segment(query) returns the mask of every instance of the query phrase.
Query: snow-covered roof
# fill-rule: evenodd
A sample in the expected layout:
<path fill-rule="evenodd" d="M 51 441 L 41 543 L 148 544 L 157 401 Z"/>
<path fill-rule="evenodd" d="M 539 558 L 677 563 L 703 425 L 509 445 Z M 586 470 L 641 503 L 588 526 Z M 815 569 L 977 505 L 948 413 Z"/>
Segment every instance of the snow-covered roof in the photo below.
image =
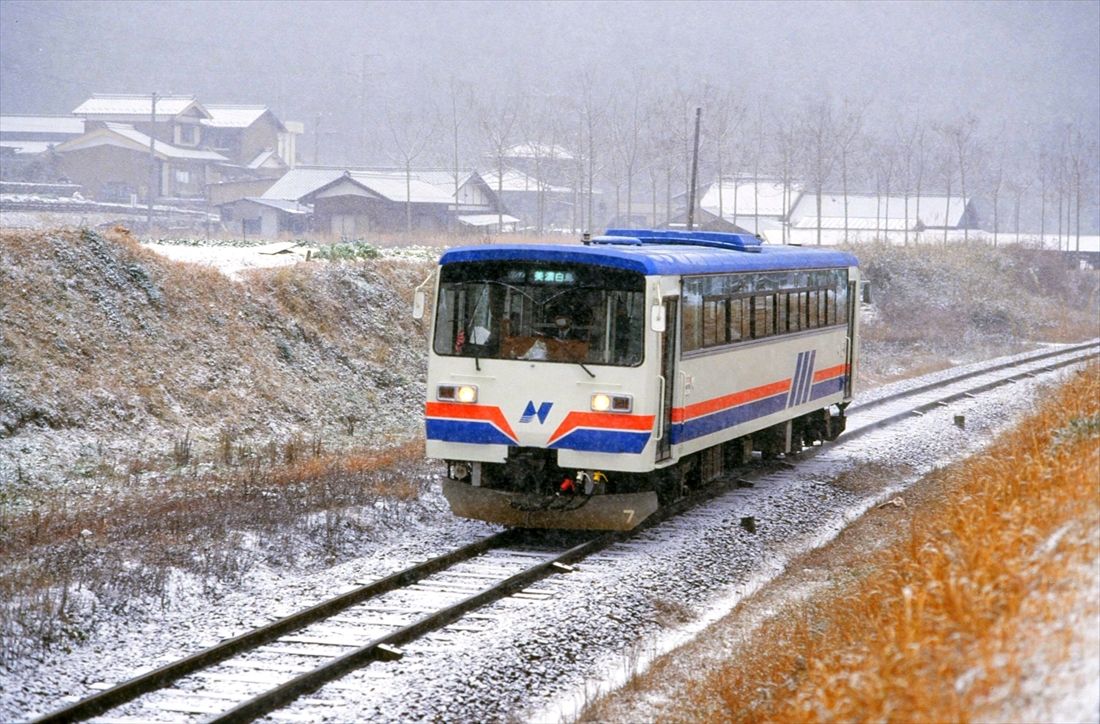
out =
<path fill-rule="evenodd" d="M 902 231 L 908 228 L 912 229 L 916 224 L 916 218 L 911 216 L 910 223 L 900 216 L 887 218 L 859 217 L 849 215 L 847 222 L 847 228 L 854 231 L 867 230 L 891 230 Z M 845 217 L 833 217 L 821 217 L 821 229 L 845 229 Z M 791 226 L 802 229 L 817 229 L 817 216 L 806 216 L 799 219 Z"/>
<path fill-rule="evenodd" d="M 201 123 L 206 126 L 221 128 L 246 128 L 250 126 L 269 110 L 267 106 L 259 105 L 244 105 L 212 104 L 204 106 L 211 116 L 207 119 L 203 119 Z"/>
<path fill-rule="evenodd" d="M 418 173 L 414 171 L 407 185 L 405 172 L 393 170 L 373 170 L 299 167 L 289 171 L 264 193 L 262 198 L 299 200 L 329 185 L 345 176 L 370 191 L 390 201 L 405 203 L 407 195 L 412 203 L 453 204 L 453 191 L 439 187 L 420 178 Z M 450 182 L 453 187 L 453 177 Z"/>
<path fill-rule="evenodd" d="M 539 189 L 540 181 L 534 177 L 515 169 L 505 168 L 503 176 L 502 192 L 534 192 Z M 493 170 L 479 172 L 487 185 L 494 191 L 498 191 L 498 173 Z M 543 191 L 554 193 L 568 193 L 572 190 L 565 187 L 554 186 L 541 181 Z"/>
<path fill-rule="evenodd" d="M 35 116 L 13 115 L 0 115 L 0 134 L 52 134 L 77 136 L 84 133 L 84 119 L 68 116 Z"/>
<path fill-rule="evenodd" d="M 350 171 L 351 178 L 377 194 L 391 201 L 437 204 L 451 204 L 453 200 L 453 193 L 449 193 L 432 184 L 422 180 L 413 173 L 407 183 L 405 172 Z"/>
<path fill-rule="evenodd" d="M 919 221 L 928 227 L 959 227 L 969 200 L 958 196 L 947 197 L 943 195 L 922 194 L 920 198 L 920 213 L 917 217 L 917 198 L 911 194 L 908 198 L 908 218 L 906 218 L 906 198 L 900 195 L 878 196 L 871 194 L 849 194 L 847 198 L 847 214 L 845 214 L 845 202 L 843 194 L 832 192 L 822 194 L 821 214 L 823 218 L 839 218 L 843 229 L 843 218 L 847 215 L 851 229 L 853 217 L 880 221 L 877 228 L 912 228 Z M 791 213 L 792 225 L 805 228 L 806 219 L 812 219 L 812 224 L 816 229 L 817 217 L 816 194 L 806 192 Z M 885 226 L 895 219 L 899 220 L 900 226 Z"/>
<path fill-rule="evenodd" d="M 0 140 L 0 148 L 12 148 L 16 154 L 32 154 L 45 152 L 52 146 L 58 145 L 58 141 L 33 141 L 11 140 Z"/>
<path fill-rule="evenodd" d="M 344 169 L 334 168 L 321 168 L 299 167 L 289 171 L 280 178 L 261 196 L 265 199 L 283 199 L 297 201 L 341 177 L 344 173 Z"/>
<path fill-rule="evenodd" d="M 464 225 L 476 227 L 484 227 L 496 225 L 501 221 L 505 224 L 513 224 L 518 223 L 519 219 L 508 214 L 499 215 L 494 213 L 492 214 L 481 214 L 459 215 L 456 218 Z"/>
<path fill-rule="evenodd" d="M 72 151 L 104 145 L 116 145 L 134 150 L 148 151 L 151 140 L 149 136 L 126 124 L 108 122 L 102 127 L 96 128 L 81 136 L 65 142 L 56 147 L 58 152 Z M 184 148 L 156 140 L 153 145 L 154 153 L 161 158 L 216 161 L 228 161 L 225 156 L 212 151 Z"/>
<path fill-rule="evenodd" d="M 800 189 L 794 185 L 788 188 L 785 199 L 783 182 L 761 179 L 757 185 L 752 180 L 738 179 L 725 179 L 711 184 L 701 195 L 700 206 L 715 215 L 719 215 L 719 200 L 721 195 L 721 215 L 728 220 L 732 220 L 735 208 L 738 216 L 785 216 L 799 197 Z"/>
<path fill-rule="evenodd" d="M 260 153 L 251 161 L 247 165 L 248 168 L 254 170 L 262 168 L 266 165 L 270 168 L 275 168 L 286 165 L 274 150 L 265 150 Z"/>
<path fill-rule="evenodd" d="M 72 113 L 77 116 L 140 116 L 146 118 L 150 117 L 152 112 L 151 95 L 139 94 L 93 94 L 93 96 L 78 106 Z M 179 115 L 194 107 L 202 117 L 210 118 L 209 114 L 193 95 L 186 96 L 158 96 L 156 102 L 156 112 L 158 116 L 166 117 Z"/>
<path fill-rule="evenodd" d="M 573 160 L 574 156 L 563 146 L 556 144 L 546 144 L 530 142 L 517 144 L 505 150 L 503 156 L 507 158 L 549 159 L 562 160 Z"/>
<path fill-rule="evenodd" d="M 307 205 L 303 205 L 291 200 L 277 199 L 270 199 L 259 197 L 247 197 L 242 200 L 264 206 L 274 208 L 289 214 L 302 215 L 312 213 L 312 208 Z"/>

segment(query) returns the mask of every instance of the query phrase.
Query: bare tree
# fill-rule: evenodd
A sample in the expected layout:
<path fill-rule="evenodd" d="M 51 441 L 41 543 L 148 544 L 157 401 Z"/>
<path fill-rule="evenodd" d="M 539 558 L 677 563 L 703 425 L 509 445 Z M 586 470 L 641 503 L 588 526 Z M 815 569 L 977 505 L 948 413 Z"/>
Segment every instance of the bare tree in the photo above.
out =
<path fill-rule="evenodd" d="M 643 87 L 640 76 L 635 75 L 632 88 L 627 92 L 627 98 L 616 105 L 612 126 L 612 134 L 620 168 L 625 175 L 627 226 L 631 225 L 630 221 L 633 208 L 633 183 L 639 162 L 639 155 L 642 149 L 642 128 L 641 99 Z"/>
<path fill-rule="evenodd" d="M 844 238 L 846 244 L 849 240 L 849 167 L 854 152 L 860 140 L 862 129 L 864 107 L 858 107 L 846 98 L 843 103 L 841 115 L 837 124 L 835 141 L 837 153 L 839 157 L 844 211 Z"/>
<path fill-rule="evenodd" d="M 1090 159 L 1096 155 L 1096 143 L 1092 141 L 1087 141 L 1078 129 L 1067 129 L 1068 142 L 1067 147 L 1068 152 L 1066 161 L 1068 174 L 1068 183 L 1072 185 L 1072 193 L 1071 200 L 1075 205 L 1074 225 L 1075 229 L 1075 251 L 1080 253 L 1081 231 L 1081 207 L 1084 194 L 1091 179 L 1090 170 Z M 1067 249 L 1069 231 L 1067 228 Z"/>
<path fill-rule="evenodd" d="M 967 175 L 972 169 L 978 149 L 978 144 L 976 136 L 977 120 L 974 116 L 968 114 L 961 122 L 944 126 L 940 129 L 948 143 L 956 161 L 959 174 L 959 189 L 964 211 L 964 216 L 962 220 L 964 235 L 964 241 L 968 241 L 968 230 L 969 224 L 965 216 L 967 205 Z"/>
<path fill-rule="evenodd" d="M 412 232 L 412 200 L 411 196 L 412 164 L 425 150 L 438 131 L 436 120 L 438 113 L 415 114 L 406 110 L 398 114 L 387 110 L 386 122 L 391 134 L 395 149 L 405 173 L 406 189 L 405 209 L 406 213 L 406 232 Z"/>
<path fill-rule="evenodd" d="M 828 99 L 822 99 L 809 108 L 803 115 L 802 128 L 807 140 L 807 151 L 805 159 L 805 167 L 806 179 L 815 193 L 817 223 L 816 242 L 818 246 L 822 243 L 822 199 L 824 186 L 830 180 L 836 158 L 835 135 L 835 125 L 831 105 Z"/>
<path fill-rule="evenodd" d="M 800 142 L 802 138 L 799 122 L 789 117 L 780 121 L 775 129 L 773 137 L 778 157 L 783 190 L 783 210 L 782 243 L 789 243 L 790 213 L 793 203 L 793 174 L 800 161 Z"/>
<path fill-rule="evenodd" d="M 895 130 L 896 142 L 899 152 L 899 167 L 900 181 L 903 189 L 904 219 L 903 242 L 906 246 L 909 242 L 910 218 L 919 219 L 919 200 L 924 171 L 924 127 L 918 120 L 903 130 L 899 127 Z M 910 197 L 915 185 L 916 201 L 917 199 L 916 213 L 911 217 L 909 205 Z"/>
<path fill-rule="evenodd" d="M 988 183 L 989 193 L 992 201 L 993 219 L 993 247 L 998 246 L 1000 220 L 999 209 L 1001 192 L 1005 184 L 1004 161 L 1004 148 L 1002 144 L 991 163 L 988 173 Z M 1003 126 L 1001 138 L 1003 141 Z"/>
<path fill-rule="evenodd" d="M 894 181 L 898 170 L 897 150 L 893 144 L 888 141 L 880 141 L 874 145 L 876 158 L 874 167 L 876 182 L 876 232 L 884 240 L 889 240 L 890 225 L 889 208 L 890 198 Z"/>
<path fill-rule="evenodd" d="M 736 155 L 727 153 L 727 144 L 736 143 L 747 109 L 745 105 L 738 102 L 732 93 L 727 91 L 713 91 L 704 94 L 704 104 L 708 111 L 708 121 L 705 127 L 705 136 L 715 153 L 719 216 L 724 219 L 726 204 L 723 181 L 726 170 L 726 161 Z"/>
<path fill-rule="evenodd" d="M 518 98 L 510 102 L 499 97 L 492 101 L 486 102 L 476 102 L 479 124 L 495 164 L 497 173 L 498 219 L 498 233 L 503 233 L 504 228 L 503 215 L 503 184 L 505 172 L 504 160 L 512 140 L 513 134 L 519 115 L 520 102 Z"/>

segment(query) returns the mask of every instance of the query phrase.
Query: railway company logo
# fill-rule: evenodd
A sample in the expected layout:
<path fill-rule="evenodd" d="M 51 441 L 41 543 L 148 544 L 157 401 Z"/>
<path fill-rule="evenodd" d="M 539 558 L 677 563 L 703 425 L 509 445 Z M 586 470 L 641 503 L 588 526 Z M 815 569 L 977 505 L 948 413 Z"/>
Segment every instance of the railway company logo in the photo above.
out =
<path fill-rule="evenodd" d="M 812 390 L 812 385 L 816 354 L 815 349 L 798 354 L 795 371 L 792 381 L 787 403 L 787 408 L 803 404 L 809 401 Z"/>
<path fill-rule="evenodd" d="M 520 423 L 528 423 L 533 421 L 537 417 L 540 425 L 544 423 L 552 407 L 553 402 L 541 402 L 537 410 L 536 409 L 533 401 L 529 401 L 520 419 Z"/>

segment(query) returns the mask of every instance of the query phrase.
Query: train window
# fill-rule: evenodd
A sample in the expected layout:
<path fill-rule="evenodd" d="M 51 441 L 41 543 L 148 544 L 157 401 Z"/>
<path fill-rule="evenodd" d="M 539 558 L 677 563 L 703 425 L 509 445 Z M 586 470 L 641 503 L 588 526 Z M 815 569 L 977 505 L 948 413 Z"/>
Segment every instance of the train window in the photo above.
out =
<path fill-rule="evenodd" d="M 703 338 L 702 342 L 704 347 L 710 347 L 725 344 L 728 340 L 726 318 L 727 302 L 725 298 L 709 297 L 703 299 Z"/>
<path fill-rule="evenodd" d="M 687 352 L 749 340 L 819 328 L 844 323 L 847 297 L 847 270 L 822 270 L 720 275 L 684 279 L 683 287 L 683 351 Z"/>
<path fill-rule="evenodd" d="M 693 280 L 684 285 L 682 300 L 682 338 L 681 343 L 683 351 L 688 352 L 702 348 L 702 305 L 703 299 L 701 291 L 703 284 L 703 280 Z"/>
<path fill-rule="evenodd" d="M 645 323 L 644 278 L 641 274 L 577 265 L 535 266 L 527 263 L 492 263 L 453 264 L 442 268 L 433 342 L 434 351 L 441 355 L 497 359 L 516 359 L 634 366 L 642 362 Z"/>
<path fill-rule="evenodd" d="M 757 295 L 752 298 L 752 338 L 761 338 L 774 335 L 774 295 Z"/>

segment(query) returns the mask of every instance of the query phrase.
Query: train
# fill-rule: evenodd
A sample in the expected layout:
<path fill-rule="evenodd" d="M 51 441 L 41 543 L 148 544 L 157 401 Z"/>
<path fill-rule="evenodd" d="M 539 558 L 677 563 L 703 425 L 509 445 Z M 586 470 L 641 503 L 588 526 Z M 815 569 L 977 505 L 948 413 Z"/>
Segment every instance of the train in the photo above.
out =
<path fill-rule="evenodd" d="M 841 250 L 766 244 L 752 235 L 659 229 L 608 229 L 604 234 L 562 244 L 491 244 L 450 248 L 441 255 L 437 270 L 414 293 L 414 317 L 430 320 L 425 419 L 426 456 L 445 462 L 444 495 L 455 515 L 524 528 L 630 530 L 662 507 L 756 455 L 776 458 L 837 437 L 843 431 L 858 361 L 860 272 L 856 256 Z"/>

